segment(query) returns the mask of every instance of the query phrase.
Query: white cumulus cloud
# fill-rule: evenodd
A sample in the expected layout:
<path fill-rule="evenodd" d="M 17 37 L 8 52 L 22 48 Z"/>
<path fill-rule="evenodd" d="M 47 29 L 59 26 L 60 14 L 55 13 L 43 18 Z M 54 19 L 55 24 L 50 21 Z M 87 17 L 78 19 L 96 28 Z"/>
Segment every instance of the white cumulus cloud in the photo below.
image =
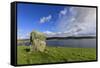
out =
<path fill-rule="evenodd" d="M 57 34 L 51 31 L 46 30 L 48 31 L 42 32 L 48 37 L 52 37 Z"/>
<path fill-rule="evenodd" d="M 59 12 L 59 17 L 66 15 L 68 11 L 67 8 L 65 8 Z"/>
<path fill-rule="evenodd" d="M 40 18 L 40 23 L 43 23 L 48 22 L 52 19 L 52 15 L 48 15 L 48 16 Z"/>
<path fill-rule="evenodd" d="M 50 31 L 46 31 L 43 33 L 50 35 L 54 35 L 55 33 Z"/>

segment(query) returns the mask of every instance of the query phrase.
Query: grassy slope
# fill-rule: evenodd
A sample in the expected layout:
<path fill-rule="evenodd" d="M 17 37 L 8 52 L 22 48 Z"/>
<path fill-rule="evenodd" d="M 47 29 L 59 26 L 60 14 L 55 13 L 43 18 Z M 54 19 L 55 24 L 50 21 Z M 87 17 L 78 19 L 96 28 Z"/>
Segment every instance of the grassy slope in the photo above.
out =
<path fill-rule="evenodd" d="M 94 48 L 74 48 L 60 47 L 47 47 L 48 51 L 46 51 L 46 53 L 35 52 L 31 53 L 26 51 L 25 49 L 29 49 L 29 46 L 18 46 L 17 51 L 18 51 L 17 54 L 18 52 L 17 58 L 18 56 L 17 61 L 18 59 L 17 63 L 20 64 L 35 64 L 48 63 L 63 62 L 79 61 L 94 60 L 96 59 L 96 49 Z"/>

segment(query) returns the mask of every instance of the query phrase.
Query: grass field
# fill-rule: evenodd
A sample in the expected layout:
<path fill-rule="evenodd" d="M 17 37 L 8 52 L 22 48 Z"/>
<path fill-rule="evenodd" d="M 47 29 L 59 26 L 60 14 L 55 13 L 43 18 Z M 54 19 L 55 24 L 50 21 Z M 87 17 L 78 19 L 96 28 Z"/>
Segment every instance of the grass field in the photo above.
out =
<path fill-rule="evenodd" d="M 97 60 L 96 59 L 96 49 L 94 48 L 74 48 L 60 47 L 48 47 L 46 48 L 47 50 L 45 53 L 37 52 L 30 53 L 29 50 L 29 46 L 17 46 L 17 63 L 18 65 L 25 64 L 34 64 L 49 63 L 64 62 L 80 61 Z"/>

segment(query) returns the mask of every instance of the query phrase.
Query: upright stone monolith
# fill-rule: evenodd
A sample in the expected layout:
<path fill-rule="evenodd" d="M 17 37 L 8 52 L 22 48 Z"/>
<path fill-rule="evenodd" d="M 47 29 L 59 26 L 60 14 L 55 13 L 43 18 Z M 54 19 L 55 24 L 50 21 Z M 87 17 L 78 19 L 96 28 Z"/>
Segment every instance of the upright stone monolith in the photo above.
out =
<path fill-rule="evenodd" d="M 31 51 L 37 51 L 44 52 L 46 45 L 45 39 L 46 41 L 46 36 L 42 33 L 36 31 L 32 31 L 34 32 L 31 32 L 30 37 L 31 47 Z"/>

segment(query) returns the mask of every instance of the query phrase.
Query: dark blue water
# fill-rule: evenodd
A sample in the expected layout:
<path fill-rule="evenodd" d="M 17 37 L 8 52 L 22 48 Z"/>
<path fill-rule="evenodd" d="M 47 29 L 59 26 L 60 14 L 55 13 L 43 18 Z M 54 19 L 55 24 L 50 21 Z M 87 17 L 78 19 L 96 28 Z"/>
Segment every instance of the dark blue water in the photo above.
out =
<path fill-rule="evenodd" d="M 79 47 L 86 48 L 96 48 L 96 39 L 66 39 L 62 40 L 46 40 L 46 45 L 49 46 L 55 46 L 58 47 L 56 46 L 67 47 L 77 47 L 81 48 Z M 25 42 L 23 43 L 18 43 L 18 45 L 24 45 L 28 46 L 31 45 L 30 42 Z"/>
<path fill-rule="evenodd" d="M 57 46 L 70 47 L 81 47 L 86 48 L 84 47 L 89 48 L 95 48 L 96 46 L 96 39 L 68 39 L 64 40 L 48 40 L 46 41 L 47 45 L 52 46 Z"/>

